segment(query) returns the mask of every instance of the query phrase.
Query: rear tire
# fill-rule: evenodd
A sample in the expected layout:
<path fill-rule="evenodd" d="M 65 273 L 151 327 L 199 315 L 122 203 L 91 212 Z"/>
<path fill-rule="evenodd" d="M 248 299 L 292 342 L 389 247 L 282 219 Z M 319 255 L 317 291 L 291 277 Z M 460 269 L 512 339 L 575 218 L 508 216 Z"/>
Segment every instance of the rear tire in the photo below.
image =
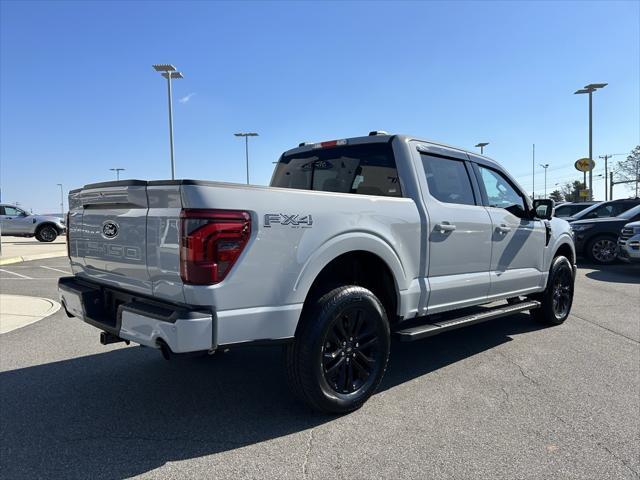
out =
<path fill-rule="evenodd" d="M 47 243 L 52 242 L 56 239 L 58 235 L 58 231 L 54 226 L 46 225 L 38 229 L 35 236 L 38 241 Z"/>
<path fill-rule="evenodd" d="M 390 346 L 390 330 L 384 307 L 372 292 L 359 286 L 343 286 L 330 291 L 305 309 L 294 341 L 285 347 L 287 376 L 291 388 L 298 398 L 315 410 L 327 413 L 346 413 L 359 409 L 378 387 L 386 369 Z"/>
<path fill-rule="evenodd" d="M 573 299 L 574 287 L 574 273 L 573 268 L 569 260 L 563 256 L 556 256 L 552 263 L 547 283 L 547 287 L 543 293 L 532 298 L 541 302 L 541 307 L 530 311 L 531 315 L 535 320 L 545 324 L 556 325 L 562 324 L 570 314 Z"/>

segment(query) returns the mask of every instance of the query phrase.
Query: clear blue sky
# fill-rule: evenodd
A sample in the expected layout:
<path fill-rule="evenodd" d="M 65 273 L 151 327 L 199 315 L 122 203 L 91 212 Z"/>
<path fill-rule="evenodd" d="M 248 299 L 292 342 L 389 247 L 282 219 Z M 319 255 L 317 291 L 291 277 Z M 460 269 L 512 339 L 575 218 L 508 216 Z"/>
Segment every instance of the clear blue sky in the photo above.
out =
<path fill-rule="evenodd" d="M 175 146 L 178 177 L 243 182 L 244 178 L 244 145 L 232 133 L 243 130 L 261 133 L 251 144 L 253 183 L 268 183 L 273 163 L 281 152 L 304 140 L 315 141 L 362 135 L 373 129 L 412 134 L 468 148 L 480 141 L 491 142 L 485 153 L 503 163 L 527 189 L 531 190 L 531 144 L 535 143 L 538 163 L 550 163 L 548 185 L 579 178 L 571 164 L 587 154 L 587 97 L 571 93 L 590 82 L 609 82 L 609 86 L 594 95 L 594 154 L 627 153 L 640 142 L 640 2 L 331 2 L 327 3 L 291 2 L 20 2 L 2 1 L 0 51 L 0 147 L 2 199 L 41 211 L 58 211 L 60 182 L 68 189 L 114 178 L 109 167 L 126 167 L 125 178 L 160 179 L 169 177 L 166 84 L 151 68 L 151 63 L 174 63 L 186 76 L 175 83 Z M 541 192 L 544 174 L 538 168 L 536 191 Z M 603 182 L 594 183 L 595 196 L 603 197 Z"/>

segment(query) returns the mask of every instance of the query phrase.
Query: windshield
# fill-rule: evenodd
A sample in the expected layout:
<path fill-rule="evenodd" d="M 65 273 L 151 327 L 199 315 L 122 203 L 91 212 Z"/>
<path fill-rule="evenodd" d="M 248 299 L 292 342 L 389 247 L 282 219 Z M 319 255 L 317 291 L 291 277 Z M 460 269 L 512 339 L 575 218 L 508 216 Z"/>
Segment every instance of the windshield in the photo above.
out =
<path fill-rule="evenodd" d="M 392 149 L 390 143 L 370 143 L 366 144 L 317 149 L 305 152 L 283 155 L 277 165 L 270 185 L 276 187 L 359 194 L 401 197 L 402 193 Z"/>
<path fill-rule="evenodd" d="M 594 218 L 615 217 L 626 211 L 637 204 L 637 202 L 629 201 L 616 201 L 614 202 L 605 202 L 594 205 L 580 212 L 574 216 L 574 219 L 587 219 Z"/>
<path fill-rule="evenodd" d="M 562 218 L 572 216 L 592 206 L 592 204 L 584 204 L 580 203 L 574 204 L 569 204 L 561 205 L 555 208 L 554 216 Z"/>

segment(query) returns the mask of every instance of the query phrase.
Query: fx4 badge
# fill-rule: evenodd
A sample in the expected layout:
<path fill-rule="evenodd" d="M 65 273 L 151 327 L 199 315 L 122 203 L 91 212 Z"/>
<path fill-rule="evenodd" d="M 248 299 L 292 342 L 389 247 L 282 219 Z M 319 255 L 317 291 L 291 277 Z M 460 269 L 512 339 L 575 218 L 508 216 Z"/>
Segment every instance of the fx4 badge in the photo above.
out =
<path fill-rule="evenodd" d="M 275 224 L 277 224 L 294 228 L 311 228 L 313 224 L 313 220 L 311 215 L 307 215 L 301 216 L 296 214 L 292 215 L 282 214 L 264 214 L 264 228 L 271 228 Z"/>

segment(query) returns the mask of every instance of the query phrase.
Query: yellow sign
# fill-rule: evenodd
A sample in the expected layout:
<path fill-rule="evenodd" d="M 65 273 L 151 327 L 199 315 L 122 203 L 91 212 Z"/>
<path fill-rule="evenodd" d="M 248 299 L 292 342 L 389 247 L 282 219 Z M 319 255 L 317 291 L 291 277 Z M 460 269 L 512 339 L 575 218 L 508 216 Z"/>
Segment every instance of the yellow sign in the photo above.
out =
<path fill-rule="evenodd" d="M 574 165 L 577 170 L 583 172 L 588 172 L 592 170 L 595 166 L 595 162 L 592 160 L 588 158 L 582 158 L 578 160 L 577 160 Z"/>
<path fill-rule="evenodd" d="M 582 189 L 584 190 L 579 190 L 579 196 L 582 198 L 588 198 L 589 196 L 589 190 L 587 189 Z"/>

